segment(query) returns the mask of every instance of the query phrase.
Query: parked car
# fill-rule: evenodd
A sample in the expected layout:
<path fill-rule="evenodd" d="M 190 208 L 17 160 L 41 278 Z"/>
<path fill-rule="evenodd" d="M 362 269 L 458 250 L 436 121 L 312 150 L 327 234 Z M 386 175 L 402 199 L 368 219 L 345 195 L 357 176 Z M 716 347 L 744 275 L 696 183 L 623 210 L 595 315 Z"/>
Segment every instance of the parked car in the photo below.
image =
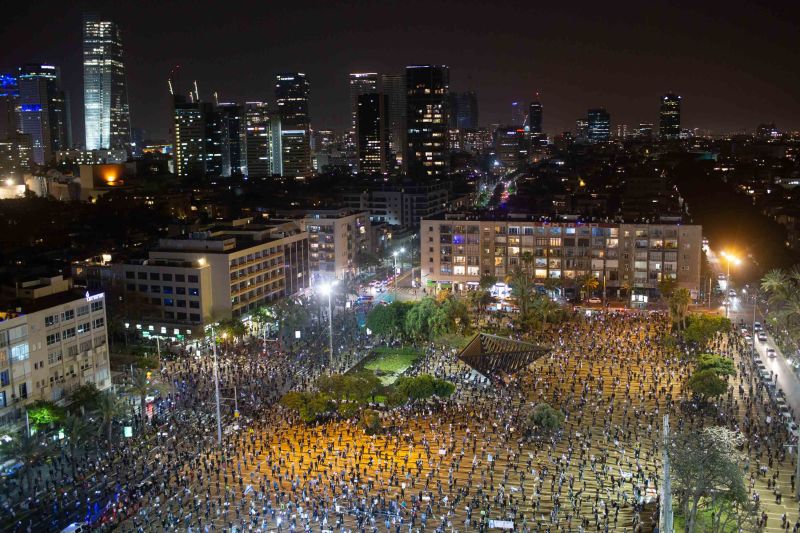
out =
<path fill-rule="evenodd" d="M 736 297 L 737 295 L 736 291 L 732 289 L 731 288 L 728 292 L 728 296 L 732 298 Z"/>
<path fill-rule="evenodd" d="M 601 298 L 597 297 L 591 297 L 588 299 L 588 303 L 591 304 L 601 304 L 602 302 Z"/>
<path fill-rule="evenodd" d="M 777 354 L 776 355 L 776 350 L 773 348 L 767 348 L 766 353 L 767 356 L 771 358 L 775 358 Z"/>
<path fill-rule="evenodd" d="M 0 474 L 4 477 L 13 477 L 23 468 L 24 464 L 18 460 L 12 459 L 3 463 L 0 467 Z"/>

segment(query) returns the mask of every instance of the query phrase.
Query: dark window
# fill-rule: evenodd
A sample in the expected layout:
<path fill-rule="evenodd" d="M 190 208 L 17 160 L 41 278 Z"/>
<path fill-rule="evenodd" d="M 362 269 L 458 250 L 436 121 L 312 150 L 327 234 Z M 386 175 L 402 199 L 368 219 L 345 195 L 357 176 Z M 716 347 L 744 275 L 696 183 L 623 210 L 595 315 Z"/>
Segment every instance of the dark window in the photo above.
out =
<path fill-rule="evenodd" d="M 126 285 L 126 290 L 129 291 L 135 291 L 136 287 L 137 286 L 133 283 L 131 283 Z"/>
<path fill-rule="evenodd" d="M 186 288 L 184 287 L 176 287 L 175 290 L 177 295 L 182 295 L 186 294 Z"/>
<path fill-rule="evenodd" d="M 159 280 L 160 278 L 159 273 L 157 272 L 150 272 L 149 277 L 150 280 Z"/>
<path fill-rule="evenodd" d="M 178 282 L 185 282 L 185 275 L 183 274 L 176 274 L 175 277 L 175 281 Z"/>
<path fill-rule="evenodd" d="M 151 301 L 152 304 L 155 305 L 160 305 L 161 303 L 161 299 L 159 298 L 152 298 Z"/>
<path fill-rule="evenodd" d="M 3 386 L 8 386 L 10 382 L 9 379 L 9 371 L 7 370 L 3 370 L 5 371 L 0 372 L 0 385 Z"/>
<path fill-rule="evenodd" d="M 147 274 L 144 272 L 138 272 L 137 277 L 141 280 L 146 280 L 147 278 Z"/>
<path fill-rule="evenodd" d="M 176 315 L 178 320 L 186 320 L 187 316 L 188 315 L 184 312 L 178 312 Z"/>
<path fill-rule="evenodd" d="M 157 285 L 151 285 L 151 289 L 150 287 L 152 293 L 160 293 L 161 289 L 161 287 Z"/>
<path fill-rule="evenodd" d="M 188 282 L 191 283 L 198 283 L 198 276 L 196 275 L 189 275 L 188 278 Z"/>
<path fill-rule="evenodd" d="M 164 298 L 163 302 L 165 306 L 174 306 L 174 300 L 171 298 Z"/>
<path fill-rule="evenodd" d="M 200 320 L 200 315 L 198 314 L 190 314 L 190 320 L 194 322 L 199 322 Z"/>
<path fill-rule="evenodd" d="M 169 286 L 164 286 L 163 289 L 163 293 L 166 294 L 173 294 L 173 287 Z"/>
<path fill-rule="evenodd" d="M 199 296 L 199 289 L 197 288 L 190 288 L 189 291 L 189 295 L 194 296 Z"/>
<path fill-rule="evenodd" d="M 171 273 L 164 273 L 162 276 L 162 280 L 165 281 L 172 281 L 173 278 Z"/>
<path fill-rule="evenodd" d="M 186 307 L 186 300 L 182 300 L 178 299 L 176 303 L 177 307 Z"/>
<path fill-rule="evenodd" d="M 139 292 L 147 292 L 148 288 L 148 286 L 143 284 L 140 284 L 139 287 Z"/>
<path fill-rule="evenodd" d="M 189 304 L 190 308 L 197 309 L 199 309 L 199 302 L 195 301 L 190 301 Z"/>
<path fill-rule="evenodd" d="M 170 311 L 165 311 L 164 314 L 165 319 L 174 319 L 174 313 Z"/>
<path fill-rule="evenodd" d="M 19 394 L 20 399 L 24 399 L 27 398 L 27 384 L 25 383 L 21 383 L 18 388 Z"/>
<path fill-rule="evenodd" d="M 135 273 L 132 271 L 127 271 L 126 274 L 126 279 L 134 279 L 135 277 Z"/>

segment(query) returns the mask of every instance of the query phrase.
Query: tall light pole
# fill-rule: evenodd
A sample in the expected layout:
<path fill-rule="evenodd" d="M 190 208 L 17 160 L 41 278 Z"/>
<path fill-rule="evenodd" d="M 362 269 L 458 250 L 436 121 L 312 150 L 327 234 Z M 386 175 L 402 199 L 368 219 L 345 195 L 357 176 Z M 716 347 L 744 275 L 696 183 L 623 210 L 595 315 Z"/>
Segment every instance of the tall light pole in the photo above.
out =
<path fill-rule="evenodd" d="M 333 287 L 335 284 L 335 280 L 334 282 L 323 284 L 320 288 L 322 294 L 327 295 L 329 310 L 328 316 L 329 328 L 329 364 L 332 372 L 333 368 L 334 352 L 333 340 L 332 317 L 332 299 Z"/>
<path fill-rule="evenodd" d="M 217 429 L 218 445 L 222 447 L 222 434 L 221 419 L 220 402 L 219 383 L 216 338 L 213 326 L 211 328 L 213 359 L 213 371 L 215 386 L 216 417 L 217 421 Z"/>
<path fill-rule="evenodd" d="M 400 248 L 399 250 L 395 250 L 392 254 L 394 258 L 394 297 L 396 301 L 397 295 L 397 280 L 399 273 L 397 267 L 397 259 L 399 255 L 405 252 L 405 248 Z M 401 271 L 402 269 L 402 259 L 401 261 Z"/>

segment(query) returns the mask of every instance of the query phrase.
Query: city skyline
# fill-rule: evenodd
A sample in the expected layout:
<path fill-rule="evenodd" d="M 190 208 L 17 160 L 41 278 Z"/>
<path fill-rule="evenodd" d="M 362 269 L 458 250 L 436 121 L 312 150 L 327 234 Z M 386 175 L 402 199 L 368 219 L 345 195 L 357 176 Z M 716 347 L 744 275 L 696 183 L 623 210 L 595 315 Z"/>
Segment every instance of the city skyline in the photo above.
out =
<path fill-rule="evenodd" d="M 132 127 L 146 129 L 150 138 L 166 138 L 171 116 L 167 78 L 174 65 L 181 65 L 180 84 L 187 89 L 196 78 L 205 101 L 216 91 L 224 101 L 271 100 L 274 74 L 289 71 L 305 72 L 313 87 L 309 103 L 313 129 L 346 130 L 350 124 L 348 75 L 352 72 L 401 73 L 407 64 L 447 64 L 451 71 L 451 91 L 477 91 L 482 125 L 507 122 L 511 101 L 528 103 L 538 97 L 547 110 L 543 126 L 550 135 L 571 128 L 591 107 L 606 107 L 617 124 L 657 123 L 660 96 L 671 91 L 683 96 L 682 124 L 720 132 L 755 128 L 761 122 L 774 122 L 782 129 L 800 128 L 800 105 L 795 97 L 800 81 L 792 67 L 792 37 L 798 15 L 791 7 L 749 5 L 737 11 L 716 9 L 714 3 L 699 7 L 648 6 L 647 11 L 633 4 L 599 8 L 590 6 L 569 14 L 552 5 L 537 12 L 537 31 L 512 21 L 531 20 L 532 8 L 507 6 L 478 14 L 469 7 L 445 3 L 429 6 L 432 20 L 449 20 L 449 24 L 419 23 L 410 15 L 416 10 L 397 11 L 395 17 L 380 17 L 393 9 L 390 3 L 377 8 L 345 8 L 299 3 L 283 9 L 277 18 L 248 3 L 236 3 L 224 14 L 210 10 L 187 11 L 179 5 L 159 6 L 159 17 L 152 17 L 146 4 L 136 11 L 124 6 L 58 5 L 59 17 L 37 17 L 47 5 L 17 13 L 0 35 L 6 53 L 1 67 L 5 72 L 28 62 L 41 61 L 61 67 L 65 89 L 70 93 L 76 143 L 84 138 L 82 114 L 81 23 L 84 12 L 95 9 L 106 19 L 115 21 L 123 31 Z M 180 13 L 188 33 L 168 22 Z M 304 29 L 303 36 L 287 36 L 299 23 Z M 760 28 L 769 28 L 770 40 L 762 40 Z M 200 37 L 213 30 L 219 37 L 211 40 Z M 30 27 L 39 27 L 34 40 Z"/>

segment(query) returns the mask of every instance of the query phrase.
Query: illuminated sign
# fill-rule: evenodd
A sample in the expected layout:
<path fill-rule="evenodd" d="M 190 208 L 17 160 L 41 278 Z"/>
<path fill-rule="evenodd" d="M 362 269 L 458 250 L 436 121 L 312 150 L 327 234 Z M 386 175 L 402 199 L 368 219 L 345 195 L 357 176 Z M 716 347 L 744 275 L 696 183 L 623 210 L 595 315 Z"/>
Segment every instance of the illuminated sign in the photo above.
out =
<path fill-rule="evenodd" d="M 105 297 L 103 292 L 91 296 L 88 290 L 85 294 L 85 298 L 87 302 L 91 302 L 99 300 Z"/>

